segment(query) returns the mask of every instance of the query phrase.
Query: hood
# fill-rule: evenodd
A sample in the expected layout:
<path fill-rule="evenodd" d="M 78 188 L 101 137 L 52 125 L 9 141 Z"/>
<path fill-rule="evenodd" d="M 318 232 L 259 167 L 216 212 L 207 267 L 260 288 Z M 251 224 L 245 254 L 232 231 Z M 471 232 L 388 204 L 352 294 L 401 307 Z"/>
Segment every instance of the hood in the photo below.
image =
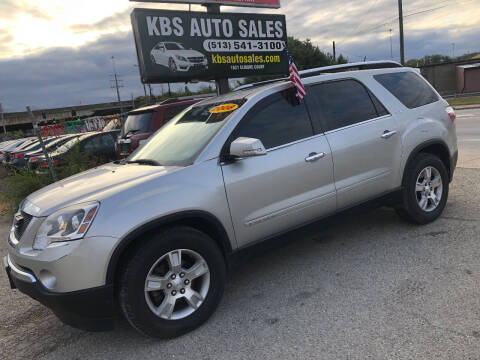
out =
<path fill-rule="evenodd" d="M 134 164 L 127 164 L 123 165 L 110 163 L 70 177 L 50 185 L 33 193 L 27 197 L 26 207 L 23 209 L 28 213 L 34 216 L 46 216 L 61 208 L 71 205 L 95 200 L 100 202 L 106 197 L 114 193 L 120 192 L 127 187 L 131 187 L 133 184 L 137 185 L 156 177 L 160 177 L 180 169 L 179 167 L 167 166 L 153 166 Z"/>
<path fill-rule="evenodd" d="M 176 55 L 180 55 L 186 57 L 206 57 L 201 52 L 194 50 L 171 50 L 170 52 Z"/>

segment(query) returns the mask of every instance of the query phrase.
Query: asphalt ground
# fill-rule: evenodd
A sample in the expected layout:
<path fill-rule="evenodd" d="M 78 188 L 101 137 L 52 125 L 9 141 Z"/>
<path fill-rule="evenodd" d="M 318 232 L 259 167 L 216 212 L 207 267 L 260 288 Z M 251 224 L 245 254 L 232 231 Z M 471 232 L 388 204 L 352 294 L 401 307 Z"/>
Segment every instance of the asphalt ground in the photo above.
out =
<path fill-rule="evenodd" d="M 444 213 L 436 222 L 425 226 L 415 226 L 402 222 L 391 209 L 385 208 L 345 217 L 318 232 L 314 237 L 297 240 L 242 263 L 229 279 L 223 299 L 217 311 L 207 323 L 195 331 L 176 339 L 165 341 L 146 338 L 138 334 L 124 321 L 120 321 L 115 331 L 103 333 L 88 333 L 64 325 L 46 308 L 15 290 L 10 290 L 6 276 L 0 274 L 0 358 L 7 359 L 282 359 L 480 359 L 480 110 L 458 111 L 457 128 L 460 152 L 459 165 L 450 188 L 450 197 Z M 5 256 L 10 219 L 3 216 L 0 220 L 0 254 Z"/>

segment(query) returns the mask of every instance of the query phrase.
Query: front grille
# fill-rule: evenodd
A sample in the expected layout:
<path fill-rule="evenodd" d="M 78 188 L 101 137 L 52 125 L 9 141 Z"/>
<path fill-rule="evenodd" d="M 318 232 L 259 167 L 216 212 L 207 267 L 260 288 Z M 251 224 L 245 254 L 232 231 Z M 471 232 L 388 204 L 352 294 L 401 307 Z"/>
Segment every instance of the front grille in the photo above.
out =
<path fill-rule="evenodd" d="M 14 219 L 14 231 L 15 237 L 18 241 L 19 240 L 25 231 L 31 221 L 34 217 L 22 211 L 19 213 L 15 214 Z"/>
<path fill-rule="evenodd" d="M 199 63 L 203 62 L 204 58 L 202 57 L 188 57 L 188 60 L 191 62 L 195 63 Z"/>

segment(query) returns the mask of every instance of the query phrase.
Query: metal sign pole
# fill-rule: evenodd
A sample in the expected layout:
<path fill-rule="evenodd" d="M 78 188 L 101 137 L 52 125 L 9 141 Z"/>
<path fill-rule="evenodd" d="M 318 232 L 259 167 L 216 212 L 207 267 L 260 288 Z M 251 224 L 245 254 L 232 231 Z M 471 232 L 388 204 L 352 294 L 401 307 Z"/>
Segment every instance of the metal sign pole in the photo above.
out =
<path fill-rule="evenodd" d="M 2 122 L 4 132 L 7 137 L 6 125 L 4 116 L 3 111 L 2 105 L 0 102 L 0 115 Z"/>
<path fill-rule="evenodd" d="M 57 180 L 56 173 L 55 173 L 52 162 L 45 147 L 44 143 L 39 130 L 38 131 L 38 126 L 35 118 L 34 115 L 29 106 L 26 107 L 28 113 L 29 113 L 32 123 L 34 131 L 37 135 L 42 148 L 43 153 L 47 161 L 48 166 L 52 177 L 55 183 Z"/>
<path fill-rule="evenodd" d="M 228 78 L 218 78 L 216 79 L 215 79 L 217 95 L 221 95 L 230 92 L 229 83 Z M 220 5 L 218 4 L 207 4 L 206 3 L 207 13 L 216 14 L 220 14 Z"/>

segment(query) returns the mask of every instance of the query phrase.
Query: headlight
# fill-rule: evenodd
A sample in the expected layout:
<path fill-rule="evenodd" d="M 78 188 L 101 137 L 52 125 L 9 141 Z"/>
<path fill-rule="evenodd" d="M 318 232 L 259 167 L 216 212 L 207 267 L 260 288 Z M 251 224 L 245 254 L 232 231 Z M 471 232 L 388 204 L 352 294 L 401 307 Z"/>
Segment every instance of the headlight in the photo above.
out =
<path fill-rule="evenodd" d="M 184 57 L 179 55 L 175 55 L 176 58 L 181 61 L 185 61 L 185 62 L 188 60 Z"/>
<path fill-rule="evenodd" d="M 61 242 L 80 239 L 84 236 L 91 224 L 98 210 L 99 206 L 99 202 L 90 202 L 92 203 L 87 203 L 70 206 L 56 211 L 45 219 L 38 230 L 32 247 L 37 250 L 42 250 L 46 248 L 51 244 L 57 242 Z"/>

